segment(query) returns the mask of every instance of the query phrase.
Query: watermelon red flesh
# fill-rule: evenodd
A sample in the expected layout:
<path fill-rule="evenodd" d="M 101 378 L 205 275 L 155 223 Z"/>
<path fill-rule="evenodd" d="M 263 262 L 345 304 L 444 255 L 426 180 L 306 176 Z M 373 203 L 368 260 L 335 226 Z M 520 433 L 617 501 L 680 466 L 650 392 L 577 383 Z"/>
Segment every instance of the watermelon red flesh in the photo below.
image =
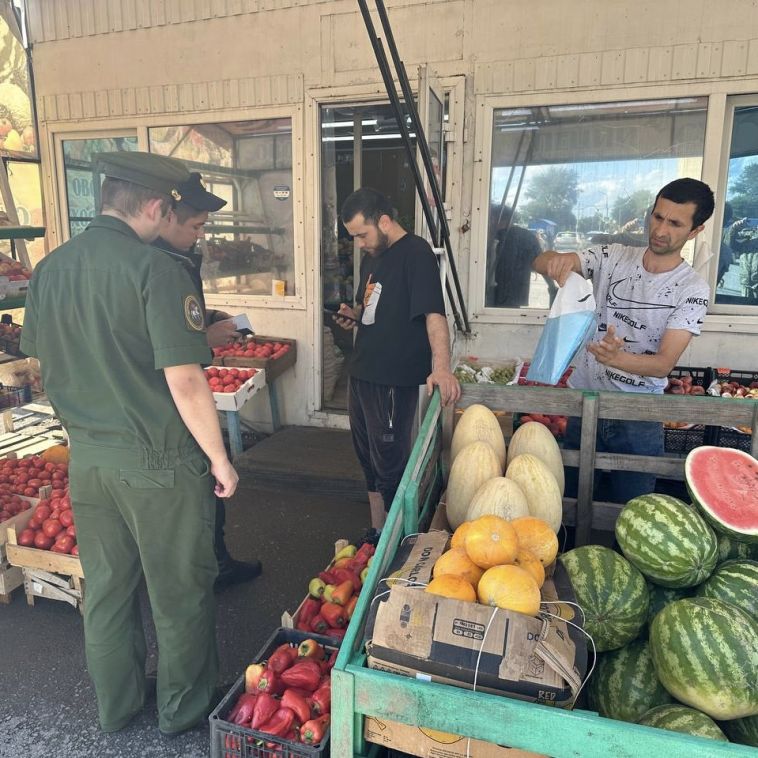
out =
<path fill-rule="evenodd" d="M 702 446 L 693 450 L 688 454 L 685 464 L 685 473 L 687 486 L 693 501 L 717 530 L 746 542 L 758 542 L 758 462 L 748 453 L 731 448 L 722 448 L 711 446 Z"/>

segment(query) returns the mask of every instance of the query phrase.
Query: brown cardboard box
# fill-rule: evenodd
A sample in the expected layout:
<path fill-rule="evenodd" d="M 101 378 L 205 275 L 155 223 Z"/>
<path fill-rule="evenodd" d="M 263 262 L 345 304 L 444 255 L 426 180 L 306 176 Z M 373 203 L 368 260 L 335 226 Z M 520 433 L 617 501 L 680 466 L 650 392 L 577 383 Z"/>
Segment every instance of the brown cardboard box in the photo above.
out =
<path fill-rule="evenodd" d="M 540 754 L 529 752 L 514 748 L 501 747 L 492 743 L 471 739 L 457 735 L 375 718 L 369 717 L 365 718 L 364 735 L 367 741 L 424 758 L 490 758 L 546 758 Z"/>

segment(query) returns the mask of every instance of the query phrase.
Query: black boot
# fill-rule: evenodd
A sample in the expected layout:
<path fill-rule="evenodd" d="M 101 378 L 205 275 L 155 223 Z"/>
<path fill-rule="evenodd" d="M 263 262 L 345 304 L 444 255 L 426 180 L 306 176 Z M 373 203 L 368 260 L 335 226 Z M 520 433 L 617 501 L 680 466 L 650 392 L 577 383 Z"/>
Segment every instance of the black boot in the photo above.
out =
<path fill-rule="evenodd" d="M 214 548 L 218 564 L 219 572 L 214 585 L 215 589 L 219 590 L 231 585 L 246 582 L 260 575 L 262 568 L 260 561 L 244 562 L 233 559 L 226 548 L 224 536 L 225 514 L 225 503 L 223 499 L 217 497 L 215 516 Z"/>

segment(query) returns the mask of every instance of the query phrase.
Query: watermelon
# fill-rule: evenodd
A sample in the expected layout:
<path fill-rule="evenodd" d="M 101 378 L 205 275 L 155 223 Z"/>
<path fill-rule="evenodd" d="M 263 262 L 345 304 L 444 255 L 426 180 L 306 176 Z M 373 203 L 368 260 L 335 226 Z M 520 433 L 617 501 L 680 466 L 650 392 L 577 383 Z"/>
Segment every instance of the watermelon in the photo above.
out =
<path fill-rule="evenodd" d="M 736 605 L 749 614 L 758 622 L 758 562 L 751 560 L 729 560 L 720 565 L 708 580 L 699 587 L 697 591 L 698 596 L 715 598 Z"/>
<path fill-rule="evenodd" d="M 734 719 L 758 714 L 758 623 L 743 611 L 735 606 L 713 598 L 694 597 L 675 601 L 664 608 L 654 619 L 650 631 L 650 649 L 658 678 L 674 698 L 703 712 L 715 719 Z"/>
<path fill-rule="evenodd" d="M 584 615 L 584 629 L 593 637 L 598 653 L 621 648 L 638 636 L 647 618 L 649 602 L 648 593 L 644 578 L 640 572 L 622 556 L 609 548 L 597 545 L 590 545 L 573 549 L 559 557 L 569 576 L 577 599 Z"/>
<path fill-rule="evenodd" d="M 600 654 L 596 669 L 589 682 L 588 693 L 590 707 L 595 710 L 602 716 L 634 723 L 653 706 L 671 702 L 671 697 L 657 679 L 649 647 L 647 642 L 637 640 L 617 650 Z"/>
<path fill-rule="evenodd" d="M 758 461 L 747 453 L 736 449 L 710 446 L 702 446 L 692 450 L 687 456 L 685 463 L 685 475 L 687 488 L 693 501 L 716 530 L 743 542 L 758 543 Z"/>
<path fill-rule="evenodd" d="M 746 558 L 758 560 L 758 545 L 753 545 L 733 539 L 723 533 L 718 535 L 718 551 L 719 555 L 718 560 L 719 564 L 732 559 L 744 559 Z"/>
<path fill-rule="evenodd" d="M 758 747 L 758 716 L 753 716 L 722 722 L 721 726 L 724 731 L 732 742 L 751 746 Z"/>
<path fill-rule="evenodd" d="M 634 498 L 625 505 L 618 517 L 615 528 L 616 539 L 625 557 L 653 582 L 662 586 L 675 588 L 696 586 L 704 581 L 712 572 L 717 564 L 718 546 L 716 535 L 696 510 L 677 498 L 668 495 L 650 494 Z"/>
<path fill-rule="evenodd" d="M 638 723 L 644 725 L 722 741 L 728 741 L 722 730 L 709 716 L 697 710 L 686 706 L 674 704 L 666 704 L 652 708 L 639 719 Z"/>
<path fill-rule="evenodd" d="M 665 606 L 674 601 L 687 597 L 692 596 L 695 592 L 694 588 L 667 588 L 648 582 L 648 589 L 650 602 L 647 620 L 648 625 L 651 624 L 654 618 Z"/>

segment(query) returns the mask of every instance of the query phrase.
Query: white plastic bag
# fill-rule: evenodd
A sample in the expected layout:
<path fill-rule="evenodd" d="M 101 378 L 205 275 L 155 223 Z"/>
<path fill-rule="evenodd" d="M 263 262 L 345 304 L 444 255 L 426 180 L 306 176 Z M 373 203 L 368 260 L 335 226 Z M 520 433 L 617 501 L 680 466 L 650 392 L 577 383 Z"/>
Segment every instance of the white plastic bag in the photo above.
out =
<path fill-rule="evenodd" d="M 557 383 L 581 347 L 595 334 L 596 328 L 595 301 L 591 282 L 572 272 L 563 287 L 559 288 L 527 373 L 527 380 L 553 385 Z"/>

